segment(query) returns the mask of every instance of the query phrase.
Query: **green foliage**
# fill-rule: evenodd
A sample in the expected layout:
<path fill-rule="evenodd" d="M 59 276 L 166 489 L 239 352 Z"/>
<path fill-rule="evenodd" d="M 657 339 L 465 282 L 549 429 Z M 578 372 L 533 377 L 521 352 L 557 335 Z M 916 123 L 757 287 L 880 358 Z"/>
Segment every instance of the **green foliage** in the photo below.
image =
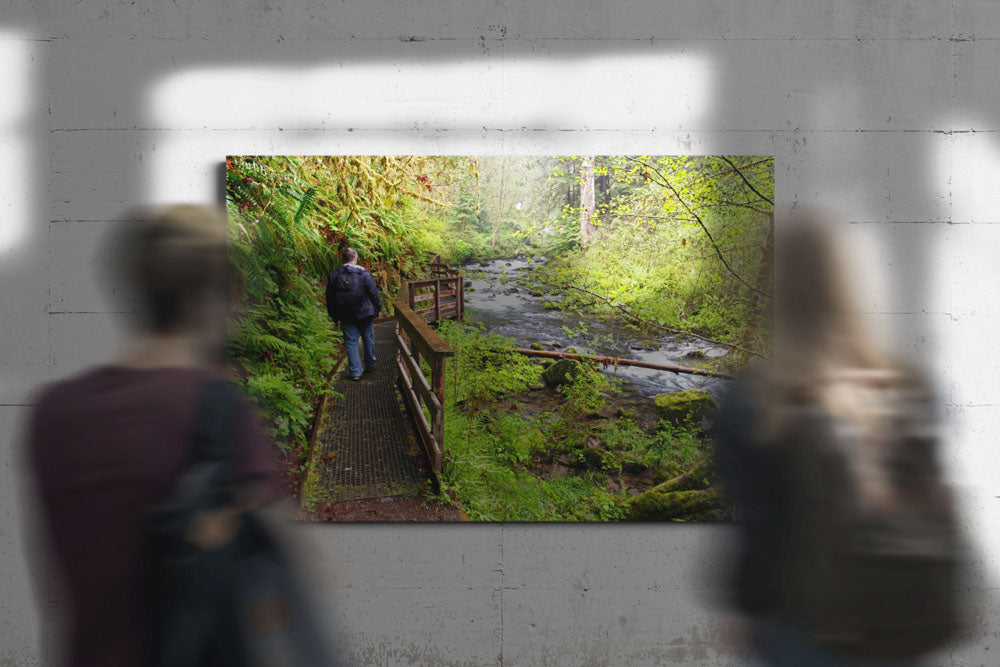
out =
<path fill-rule="evenodd" d="M 510 340 L 494 334 L 488 334 L 482 329 L 451 320 L 444 320 L 439 323 L 439 332 L 455 350 L 455 356 L 448 360 L 447 374 L 458 390 L 448 392 L 448 400 L 453 403 L 469 403 L 471 408 L 507 396 L 522 392 L 539 381 L 541 369 L 526 357 L 514 351 L 514 345 Z"/>
<path fill-rule="evenodd" d="M 319 398 L 328 391 L 327 378 L 340 351 L 341 336 L 326 314 L 324 299 L 326 275 L 338 263 L 337 250 L 349 244 L 359 252 L 360 261 L 372 271 L 388 309 L 402 279 L 415 276 L 417 268 L 436 249 L 435 211 L 448 206 L 432 198 L 437 193 L 428 172 L 454 168 L 456 158 L 430 158 L 334 156 L 330 157 L 231 157 L 227 159 L 227 208 L 230 230 L 230 257 L 234 268 L 233 293 L 234 316 L 230 324 L 229 357 L 251 396 L 255 398 L 271 428 L 278 447 L 285 451 L 303 445 Z"/>
<path fill-rule="evenodd" d="M 596 234 L 581 248 L 580 223 L 581 157 L 308 156 L 227 158 L 227 205 L 234 276 L 229 351 L 231 361 L 265 415 L 280 449 L 301 451 L 318 399 L 329 392 L 327 378 L 340 351 L 341 336 L 325 313 L 323 288 L 341 247 L 352 245 L 375 278 L 388 311 L 402 281 L 421 276 L 427 261 L 436 253 L 452 265 L 510 256 L 546 254 L 549 261 L 532 275 L 547 282 L 545 307 L 623 317 L 618 305 L 646 320 L 766 351 L 771 234 L 768 199 L 773 199 L 773 162 L 770 158 L 596 157 L 595 164 Z M 707 456 L 702 435 L 664 423 L 651 435 L 626 418 L 607 421 L 605 401 L 616 388 L 590 364 L 578 364 L 560 390 L 564 400 L 553 413 L 527 418 L 517 413 L 516 398 L 540 383 L 541 366 L 512 351 L 512 342 L 447 320 L 439 328 L 457 352 L 448 360 L 444 482 L 471 518 L 497 520 L 590 520 L 624 518 L 626 497 L 607 491 L 610 476 L 627 469 L 683 470 Z M 575 471 L 546 474 L 557 457 Z M 563 332 L 570 337 L 589 335 L 583 323 Z"/>
<path fill-rule="evenodd" d="M 742 345 L 766 354 L 770 345 L 766 327 L 770 311 L 772 231 L 773 159 L 766 157 L 691 157 L 617 156 L 598 159 L 598 171 L 611 181 L 603 191 L 598 187 L 595 236 L 587 248 L 579 248 L 579 202 L 568 197 L 560 214 L 544 224 L 551 230 L 545 255 L 555 259 L 537 274 L 543 281 L 562 287 L 564 298 L 559 305 L 566 309 L 584 308 L 621 317 L 618 305 L 644 320 Z M 565 189 L 567 157 L 553 171 L 553 178 Z"/>
<path fill-rule="evenodd" d="M 445 459 L 442 474 L 444 489 L 453 492 L 470 519 L 520 521 L 615 520 L 624 517 L 623 500 L 607 492 L 603 485 L 603 473 L 591 472 L 578 476 L 544 479 L 527 471 L 523 466 L 536 455 L 547 452 L 553 445 L 552 426 L 541 419 L 528 419 L 513 411 L 505 410 L 503 400 L 525 391 L 539 381 L 540 367 L 522 355 L 511 352 L 512 342 L 461 323 L 447 321 L 441 323 L 441 332 L 457 353 L 448 363 L 448 397 L 445 421 Z M 581 379 L 573 395 L 581 407 L 593 405 L 593 399 L 583 388 Z"/>
<path fill-rule="evenodd" d="M 663 468 L 667 467 L 684 470 L 691 468 L 710 454 L 710 450 L 698 428 L 689 426 L 679 426 L 660 419 L 656 433 L 650 441 L 647 447 L 644 461 L 648 464 Z"/>

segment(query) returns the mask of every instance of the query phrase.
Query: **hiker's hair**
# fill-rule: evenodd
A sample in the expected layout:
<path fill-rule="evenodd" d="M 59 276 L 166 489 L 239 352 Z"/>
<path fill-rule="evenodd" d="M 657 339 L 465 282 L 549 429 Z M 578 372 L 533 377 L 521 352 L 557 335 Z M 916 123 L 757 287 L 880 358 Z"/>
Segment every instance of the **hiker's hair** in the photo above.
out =
<path fill-rule="evenodd" d="M 189 321 L 194 308 L 212 294 L 225 294 L 228 265 L 226 245 L 227 227 L 225 213 L 218 207 L 206 205 L 175 205 L 162 210 L 137 212 L 117 250 L 119 254 L 120 277 L 126 281 L 138 303 L 142 316 L 140 322 L 142 327 L 158 333 L 172 332 L 194 323 Z"/>
<path fill-rule="evenodd" d="M 845 266 L 845 256 L 841 244 L 831 231 L 829 219 L 809 211 L 787 220 L 778 238 L 775 266 L 774 360 L 758 378 L 766 384 L 754 392 L 763 403 L 764 418 L 760 426 L 772 436 L 783 427 L 783 410 L 790 405 L 804 401 L 824 408 L 827 413 L 858 425 L 870 423 L 875 414 L 884 411 L 885 390 L 901 381 L 901 367 L 863 323 L 859 298 Z"/>
<path fill-rule="evenodd" d="M 341 250 L 340 255 L 342 262 L 346 264 L 357 259 L 358 255 L 354 249 L 350 247 L 347 247 Z"/>
<path fill-rule="evenodd" d="M 809 212 L 788 220 L 778 238 L 775 271 L 775 361 L 781 369 L 811 383 L 831 368 L 886 369 L 888 356 L 863 324 L 859 299 L 845 266 L 845 253 L 838 239 L 831 231 L 831 222 L 817 213 Z"/>

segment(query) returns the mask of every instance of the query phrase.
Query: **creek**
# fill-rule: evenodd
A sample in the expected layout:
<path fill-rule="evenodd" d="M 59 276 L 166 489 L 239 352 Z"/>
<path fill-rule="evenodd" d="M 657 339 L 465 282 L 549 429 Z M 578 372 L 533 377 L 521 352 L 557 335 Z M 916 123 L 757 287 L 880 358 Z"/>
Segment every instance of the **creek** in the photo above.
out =
<path fill-rule="evenodd" d="M 487 331 L 513 339 L 518 346 L 526 348 L 539 343 L 546 349 L 561 351 L 574 348 L 577 353 L 612 356 L 665 364 L 696 365 L 691 357 L 715 358 L 727 355 L 727 349 L 697 339 L 680 336 L 642 333 L 635 328 L 607 318 L 544 306 L 548 302 L 559 302 L 558 295 L 533 296 L 546 288 L 531 281 L 531 270 L 545 264 L 545 258 L 530 260 L 520 257 L 468 264 L 461 267 L 467 282 L 465 294 L 466 320 L 482 323 Z M 605 372 L 624 381 L 625 388 L 644 396 L 691 389 L 704 389 L 718 399 L 728 384 L 728 380 L 628 366 L 608 367 Z"/>

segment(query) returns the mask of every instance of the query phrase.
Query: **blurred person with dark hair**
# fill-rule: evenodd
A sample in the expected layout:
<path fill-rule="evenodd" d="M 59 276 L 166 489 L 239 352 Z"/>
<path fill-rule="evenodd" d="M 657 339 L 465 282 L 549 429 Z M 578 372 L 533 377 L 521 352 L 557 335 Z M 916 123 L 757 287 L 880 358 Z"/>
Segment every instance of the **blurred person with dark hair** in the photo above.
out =
<path fill-rule="evenodd" d="M 741 539 L 733 583 L 736 607 L 747 616 L 751 643 L 768 665 L 915 664 L 920 657 L 948 643 L 960 626 L 958 561 L 961 549 L 952 500 L 937 464 L 937 407 L 926 380 L 896 361 L 865 330 L 832 234 L 816 219 L 804 217 L 791 221 L 780 236 L 776 256 L 774 359 L 740 377 L 721 407 L 717 427 L 717 460 L 730 497 L 738 506 Z"/>
<path fill-rule="evenodd" d="M 376 363 L 374 333 L 374 322 L 382 308 L 380 295 L 372 277 L 365 269 L 357 264 L 358 255 L 354 249 L 347 247 L 340 252 L 342 265 L 329 273 L 326 291 L 326 301 L 328 316 L 340 325 L 347 356 L 350 380 L 361 380 L 362 374 L 373 371 Z M 364 358 L 363 363 L 359 350 L 359 339 L 364 341 Z"/>
<path fill-rule="evenodd" d="M 192 432 L 205 382 L 223 376 L 227 305 L 226 282 L 228 270 L 225 215 L 216 207 L 184 205 L 165 209 L 150 222 L 131 222 L 116 249 L 119 274 L 138 302 L 140 327 L 118 360 L 54 384 L 40 392 L 31 420 L 26 456 L 33 471 L 44 518 L 43 532 L 68 606 L 65 654 L 67 665 L 153 665 L 153 646 L 159 608 L 153 589 L 153 569 L 156 558 L 151 542 L 151 512 L 171 494 L 192 459 Z M 239 528 L 239 507 L 259 504 L 271 494 L 271 459 L 265 434 L 249 402 L 239 396 L 233 418 L 239 493 L 233 504 L 193 515 L 185 535 L 196 549 L 213 550 L 228 542 Z"/>

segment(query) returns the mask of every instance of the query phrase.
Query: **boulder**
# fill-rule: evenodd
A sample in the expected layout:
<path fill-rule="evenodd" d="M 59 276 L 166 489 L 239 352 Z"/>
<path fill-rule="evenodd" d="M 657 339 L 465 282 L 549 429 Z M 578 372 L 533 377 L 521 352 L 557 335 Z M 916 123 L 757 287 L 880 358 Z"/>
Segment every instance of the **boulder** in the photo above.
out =
<path fill-rule="evenodd" d="M 661 349 L 661 345 L 659 341 L 650 339 L 633 341 L 629 343 L 629 348 L 631 349 L 647 351 L 657 351 Z"/>
<path fill-rule="evenodd" d="M 671 424 L 678 426 L 694 425 L 699 427 L 703 430 L 707 430 L 711 427 L 717 408 L 716 401 L 708 392 L 701 390 L 689 390 L 685 391 L 665 393 L 656 395 L 654 400 L 659 418 Z"/>
<path fill-rule="evenodd" d="M 688 359 L 695 359 L 699 360 L 708 358 L 705 352 L 701 350 L 692 350 L 683 354 L 683 358 Z"/>
<path fill-rule="evenodd" d="M 541 351 L 546 349 L 545 345 L 544 345 L 540 342 L 532 342 L 529 349 Z"/>
<path fill-rule="evenodd" d="M 543 371 L 542 376 L 546 383 L 553 386 L 563 385 L 570 381 L 570 376 L 576 369 L 579 365 L 579 362 L 569 359 L 562 359 L 552 364 Z"/>

